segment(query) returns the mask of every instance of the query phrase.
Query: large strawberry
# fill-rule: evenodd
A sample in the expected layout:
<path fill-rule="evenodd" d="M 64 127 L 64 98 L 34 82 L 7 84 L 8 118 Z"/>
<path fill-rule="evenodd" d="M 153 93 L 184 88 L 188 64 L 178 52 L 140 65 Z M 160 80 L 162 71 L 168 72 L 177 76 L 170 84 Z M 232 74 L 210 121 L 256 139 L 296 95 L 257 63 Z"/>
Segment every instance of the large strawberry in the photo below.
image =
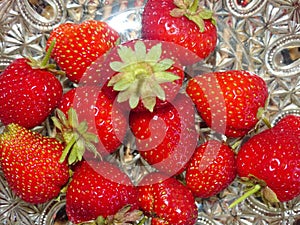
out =
<path fill-rule="evenodd" d="M 258 116 L 257 116 L 259 109 L 264 107 L 268 96 L 268 89 L 266 83 L 262 78 L 255 74 L 247 71 L 231 70 L 232 71 L 214 72 L 196 76 L 190 80 L 187 85 L 186 91 L 195 104 L 198 111 L 203 120 L 214 130 L 229 137 L 242 137 L 255 127 L 258 121 Z"/>
<path fill-rule="evenodd" d="M 113 152 L 121 145 L 126 133 L 128 126 L 127 120 L 121 109 L 107 96 L 103 92 L 100 87 L 94 86 L 80 86 L 70 90 L 63 95 L 62 100 L 58 107 L 68 118 L 69 110 L 72 107 L 76 113 L 79 123 L 86 121 L 86 127 L 83 134 L 81 134 L 82 127 L 78 129 L 68 124 L 64 124 L 65 118 L 58 121 L 56 119 L 56 124 L 58 122 L 60 129 L 63 134 L 63 138 L 67 145 L 72 144 L 72 138 L 75 134 L 78 140 L 87 131 L 97 135 L 99 142 L 97 145 L 97 151 L 103 156 L 104 156 Z M 82 149 L 77 149 L 75 148 L 72 154 L 76 156 L 83 154 Z M 73 158 L 69 162 L 76 162 L 77 159 Z M 95 139 L 92 134 L 92 139 Z"/>
<path fill-rule="evenodd" d="M 136 146 L 142 157 L 151 165 L 159 170 L 172 175 L 182 172 L 193 153 L 196 147 L 198 137 L 195 127 L 195 110 L 192 101 L 185 94 L 178 94 L 174 101 L 163 107 L 155 110 L 152 112 L 131 112 L 129 120 L 131 130 L 136 139 Z"/>
<path fill-rule="evenodd" d="M 300 125 L 300 117 L 289 115 L 272 128 L 265 130 L 249 139 L 240 149 L 237 156 L 237 165 L 238 175 L 244 180 L 253 184 L 253 188 L 243 196 L 236 201 L 232 206 L 241 201 L 249 195 L 259 191 L 264 200 L 272 203 L 289 201 L 296 197 L 300 194 Z"/>
<path fill-rule="evenodd" d="M 199 146 L 196 150 L 194 154 L 187 167 L 186 174 L 186 183 L 196 197 L 207 198 L 213 196 L 217 194 L 223 190 L 228 187 L 235 178 L 237 173 L 236 167 L 236 163 L 235 154 L 231 148 L 226 144 L 216 140 L 209 140 Z"/>
<path fill-rule="evenodd" d="M 43 61 L 38 62 L 24 58 L 20 58 L 13 61 L 4 71 L 0 76 L 0 119 L 3 124 L 16 123 L 27 128 L 32 128 L 42 123 L 50 114 L 57 105 L 61 98 L 62 94 L 62 86 L 58 79 L 53 74 L 45 69 L 51 69 L 51 65 L 47 65 L 49 55 L 46 55 Z M 51 48 L 48 53 L 50 54 Z"/>
<path fill-rule="evenodd" d="M 69 220 L 74 223 L 79 223 L 96 219 L 101 216 L 104 219 L 113 219 L 112 217 L 125 207 L 129 206 L 131 211 L 135 210 L 138 206 L 137 197 L 137 189 L 132 185 L 130 178 L 116 166 L 107 162 L 90 161 L 90 162 L 83 161 L 75 170 L 71 181 L 67 189 L 66 196 L 66 211 Z M 137 217 L 141 216 L 141 214 L 137 212 Z M 125 220 L 130 218 L 121 218 Z"/>
<path fill-rule="evenodd" d="M 78 83 L 81 79 L 84 73 L 91 63 L 104 54 L 117 44 L 119 39 L 119 34 L 106 23 L 107 22 L 92 20 L 88 20 L 78 24 L 72 23 L 64 23 L 60 25 L 52 31 L 47 42 L 47 46 L 56 38 L 56 44 L 52 54 L 53 58 L 62 70 L 66 72 L 67 77 L 72 81 Z"/>
<path fill-rule="evenodd" d="M 103 91 L 114 99 L 117 95 L 117 101 L 120 103 L 124 102 L 122 106 L 137 111 L 151 111 L 164 105 L 175 97 L 182 86 L 184 75 L 184 71 L 182 66 L 174 56 L 171 49 L 174 48 L 174 44 L 165 42 L 145 40 L 134 40 L 125 43 L 114 48 L 107 54 L 93 63 L 87 71 L 83 78 L 88 80 L 98 80 L 102 85 Z"/>
<path fill-rule="evenodd" d="M 144 211 L 145 214 L 152 218 L 151 221 L 151 225 L 159 225 L 157 224 L 165 225 L 169 224 L 186 225 L 195 225 L 198 215 L 197 207 L 192 192 L 185 186 L 176 179 L 172 177 L 168 177 L 160 173 L 150 173 L 143 178 L 138 187 L 138 200 L 140 208 Z"/>
<path fill-rule="evenodd" d="M 2 170 L 10 188 L 21 198 L 25 201 L 36 204 L 46 202 L 51 199 L 57 197 L 60 192 L 62 186 L 65 185 L 69 177 L 69 170 L 66 162 L 58 163 L 63 150 L 64 146 L 54 138 L 45 137 L 38 133 L 33 132 L 16 124 L 10 124 L 5 128 L 5 132 L 0 137 L 0 156 Z"/>
<path fill-rule="evenodd" d="M 146 4 L 142 16 L 142 37 L 146 39 L 172 42 L 178 45 L 178 48 L 173 48 L 169 51 L 173 51 L 180 56 L 180 58 L 184 64 L 192 64 L 209 56 L 216 46 L 217 38 L 217 31 L 213 17 L 212 12 L 199 6 L 199 0 L 190 0 L 186 1 L 180 0 L 165 0 L 161 1 L 153 0 L 149 0 Z M 181 45 L 187 51 L 180 50 Z"/>

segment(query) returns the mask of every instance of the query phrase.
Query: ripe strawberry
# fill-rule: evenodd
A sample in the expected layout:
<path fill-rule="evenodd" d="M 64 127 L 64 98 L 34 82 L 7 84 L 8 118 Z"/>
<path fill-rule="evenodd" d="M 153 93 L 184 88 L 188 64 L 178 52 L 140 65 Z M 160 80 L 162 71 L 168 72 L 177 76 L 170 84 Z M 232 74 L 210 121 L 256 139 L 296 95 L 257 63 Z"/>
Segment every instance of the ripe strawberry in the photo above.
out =
<path fill-rule="evenodd" d="M 300 194 L 300 172 L 299 168 L 300 162 L 300 138 L 299 131 L 300 117 L 288 116 L 285 118 L 272 128 L 265 130 L 249 139 L 241 148 L 237 156 L 237 167 L 238 175 L 243 179 L 247 181 L 252 181 L 252 183 L 256 184 L 253 189 L 252 189 L 234 203 L 232 206 L 238 203 L 251 194 L 261 190 L 261 194 L 264 200 L 271 203 L 278 202 L 283 202 L 291 200 Z M 291 119 L 295 119 L 295 123 L 291 127 Z"/>
<path fill-rule="evenodd" d="M 52 31 L 47 42 L 47 46 L 56 38 L 56 44 L 51 56 L 62 70 L 66 72 L 67 77 L 73 82 L 78 83 L 86 70 L 91 64 L 91 63 L 104 54 L 117 44 L 120 35 L 105 22 L 93 20 L 88 20 L 79 24 L 71 23 L 63 23 Z"/>
<path fill-rule="evenodd" d="M 185 94 L 178 94 L 174 101 L 163 107 L 155 110 L 152 113 L 148 111 L 144 112 L 132 112 L 129 117 L 129 122 L 131 130 L 136 139 L 136 146 L 142 157 L 151 165 L 159 170 L 171 175 L 177 174 L 182 172 L 193 153 L 196 147 L 197 141 L 197 133 L 195 127 L 195 110 L 192 102 Z"/>
<path fill-rule="evenodd" d="M 0 76 L 0 119 L 3 124 L 16 123 L 29 129 L 41 124 L 50 114 L 54 109 L 56 107 L 62 96 L 62 86 L 58 79 L 50 72 L 44 69 L 39 69 L 41 65 L 33 65 L 34 63 L 29 60 L 24 58 L 20 58 L 12 62 L 4 71 Z"/>
<path fill-rule="evenodd" d="M 78 118 L 80 122 L 86 121 L 89 133 L 90 132 L 98 135 L 99 142 L 97 146 L 98 152 L 103 156 L 104 156 L 113 152 L 120 146 L 123 140 L 127 130 L 128 126 L 127 120 L 119 107 L 119 105 L 113 104 L 113 101 L 105 95 L 102 91 L 100 87 L 92 86 L 79 86 L 79 87 L 72 89 L 64 94 L 61 102 L 58 107 L 61 111 L 68 115 L 68 110 L 72 107 L 76 111 Z M 73 127 L 69 127 L 67 126 L 63 132 L 73 132 Z"/>
<path fill-rule="evenodd" d="M 161 1 L 153 0 L 149 0 L 146 4 L 142 16 L 142 38 L 146 39 L 172 42 L 178 45 L 178 49 L 172 48 L 180 58 L 184 65 L 191 64 L 206 58 L 212 53 L 216 46 L 217 38 L 217 30 L 215 25 L 216 23 L 212 16 L 212 12 L 199 6 L 199 1 L 165 0 Z M 181 45 L 187 51 L 180 50 Z"/>
<path fill-rule="evenodd" d="M 209 127 L 216 131 L 229 137 L 242 137 L 255 127 L 258 121 L 257 115 L 259 108 L 264 107 L 266 101 L 268 96 L 268 89 L 266 84 L 262 78 L 248 71 L 243 71 L 233 70 L 231 71 L 210 73 L 197 76 L 188 81 L 186 91 L 195 104 L 200 115 Z"/>
<path fill-rule="evenodd" d="M 87 221 L 94 220 L 100 216 L 106 218 L 114 215 L 125 206 L 129 205 L 131 210 L 135 210 L 138 206 L 137 199 L 137 190 L 131 182 L 128 176 L 117 167 L 107 162 L 90 161 L 90 162 L 83 161 L 74 171 L 73 178 L 67 189 L 66 196 L 66 211 L 69 220 L 75 224 Z"/>
<path fill-rule="evenodd" d="M 228 187 L 235 178 L 237 173 L 236 168 L 236 162 L 235 155 L 232 149 L 227 145 L 216 140 L 209 140 L 199 146 L 196 150 L 193 156 L 188 165 L 186 172 L 186 183 L 196 197 L 207 198 L 213 196 L 217 194 L 223 190 Z"/>
<path fill-rule="evenodd" d="M 98 80 L 103 86 L 103 91 L 111 97 L 117 97 L 117 101 L 122 104 L 124 108 L 134 109 L 136 111 L 151 111 L 164 105 L 175 97 L 182 86 L 184 75 L 184 70 L 182 66 L 169 50 L 170 48 L 174 48 L 174 44 L 156 41 L 142 40 L 134 40 L 125 43 L 113 49 L 106 55 L 105 59 L 100 59 L 91 66 L 85 75 L 86 79 Z M 100 78 L 91 78 L 100 75 Z"/>
<path fill-rule="evenodd" d="M 292 135 L 300 136 L 300 116 L 295 115 L 291 114 L 288 114 L 282 118 L 277 122 L 275 127 L 272 128 L 275 129 L 279 132 L 281 131 L 285 133 L 287 132 L 291 132 L 291 136 Z"/>
<path fill-rule="evenodd" d="M 69 170 L 66 162 L 59 163 L 59 159 L 62 153 L 64 146 L 54 138 L 45 137 L 38 133 L 33 132 L 16 124 L 10 124 L 6 126 L 6 130 L 0 137 L 0 153 L 1 167 L 9 186 L 15 193 L 18 196 L 25 201 L 35 204 L 43 203 L 57 196 L 60 192 L 61 187 L 68 181 L 69 175 Z"/>
<path fill-rule="evenodd" d="M 198 213 L 194 198 L 192 192 L 185 186 L 176 179 L 172 177 L 168 177 L 160 173 L 150 173 L 143 178 L 138 187 L 138 200 L 139 206 L 144 213 L 148 216 L 152 218 L 151 225 L 166 224 L 189 225 L 194 225 L 197 219 Z"/>

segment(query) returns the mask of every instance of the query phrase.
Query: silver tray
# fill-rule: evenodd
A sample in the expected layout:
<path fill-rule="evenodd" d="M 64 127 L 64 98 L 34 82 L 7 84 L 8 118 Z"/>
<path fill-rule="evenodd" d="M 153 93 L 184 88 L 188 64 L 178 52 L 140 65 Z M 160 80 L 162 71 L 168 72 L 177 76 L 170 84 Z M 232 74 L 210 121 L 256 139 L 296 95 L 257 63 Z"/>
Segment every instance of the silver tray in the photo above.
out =
<path fill-rule="evenodd" d="M 274 123 L 283 115 L 289 113 L 300 114 L 300 24 L 300 1 L 296 0 L 202 0 L 204 5 L 214 11 L 217 17 L 219 37 L 218 46 L 214 54 L 205 61 L 192 68 L 194 73 L 199 73 L 217 70 L 240 69 L 251 70 L 264 78 L 268 85 L 270 93 L 270 102 L 268 108 L 270 120 Z M 13 60 L 21 56 L 32 55 L 37 58 L 43 56 L 46 40 L 51 30 L 59 24 L 68 21 L 78 22 L 89 19 L 105 20 L 121 34 L 123 40 L 139 38 L 141 26 L 141 14 L 144 4 L 144 0 L 103 0 L 0 0 L 0 72 Z M 253 196 L 231 210 L 227 206 L 240 194 L 241 186 L 238 182 L 234 182 L 231 186 L 215 197 L 198 201 L 199 215 L 197 225 L 219 225 L 223 224 L 234 225 L 300 225 L 300 197 L 275 207 L 268 207 Z M 0 169 L 0 224 L 24 224 L 47 225 L 70 224 L 66 219 L 64 211 L 64 195 L 59 202 L 54 200 L 45 204 L 37 205 L 27 204 L 14 195 L 9 189 Z M 116 157 L 131 177 L 135 178 L 138 172 L 131 167 L 139 158 L 129 162 L 122 160 L 122 150 L 118 152 L 120 157 Z M 34 129 L 44 133 L 49 131 L 46 123 Z"/>

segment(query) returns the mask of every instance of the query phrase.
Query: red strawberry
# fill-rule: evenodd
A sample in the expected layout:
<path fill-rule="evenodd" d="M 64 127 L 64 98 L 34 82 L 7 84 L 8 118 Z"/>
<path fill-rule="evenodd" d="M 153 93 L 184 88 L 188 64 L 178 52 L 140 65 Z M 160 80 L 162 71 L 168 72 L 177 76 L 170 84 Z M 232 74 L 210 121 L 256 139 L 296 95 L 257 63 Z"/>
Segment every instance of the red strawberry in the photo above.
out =
<path fill-rule="evenodd" d="M 288 114 L 282 118 L 277 122 L 275 127 L 272 128 L 275 129 L 279 132 L 281 132 L 280 131 L 284 133 L 289 132 L 291 132 L 291 136 L 292 135 L 300 136 L 300 116 L 295 115 L 291 114 Z"/>
<path fill-rule="evenodd" d="M 28 59 L 20 58 L 11 63 L 0 76 L 0 119 L 3 124 L 16 123 L 29 129 L 41 124 L 50 114 L 54 109 L 56 107 L 62 96 L 62 86 L 58 79 L 50 72 L 44 69 L 39 69 L 40 65 L 34 65 Z"/>
<path fill-rule="evenodd" d="M 172 175 L 182 172 L 193 153 L 196 147 L 197 141 L 197 133 L 195 129 L 195 110 L 192 102 L 185 94 L 179 94 L 174 100 L 174 102 L 170 103 L 164 107 L 158 109 L 153 112 L 131 112 L 129 120 L 131 130 L 136 139 L 136 146 L 142 157 L 151 165 L 159 170 Z"/>
<path fill-rule="evenodd" d="M 144 213 L 152 218 L 151 225 L 166 224 L 187 225 L 194 225 L 196 222 L 198 214 L 197 207 L 192 192 L 185 186 L 176 179 L 172 177 L 168 177 L 162 174 L 158 173 L 150 173 L 143 178 L 138 187 L 138 200 L 140 208 L 144 211 Z"/>
<path fill-rule="evenodd" d="M 37 204 L 46 202 L 51 199 L 55 198 L 60 192 L 61 187 L 68 181 L 69 175 L 69 170 L 66 162 L 59 163 L 59 159 L 62 153 L 63 145 L 54 138 L 45 137 L 38 133 L 32 132 L 16 124 L 10 124 L 6 126 L 6 130 L 0 137 L 0 145 L 1 167 L 10 188 L 15 192 L 17 196 L 30 203 Z"/>
<path fill-rule="evenodd" d="M 136 111 L 151 111 L 164 105 L 175 97 L 182 86 L 184 75 L 184 70 L 182 66 L 169 50 L 170 48 L 174 48 L 174 44 L 156 41 L 142 40 L 134 40 L 125 43 L 114 48 L 104 57 L 91 65 L 84 77 L 89 80 L 98 80 L 102 85 L 103 91 L 111 97 L 117 97 L 117 101 L 120 103 L 124 102 L 122 107 L 127 107 Z"/>
<path fill-rule="evenodd" d="M 213 196 L 217 194 L 223 190 L 228 187 L 235 178 L 237 173 L 236 168 L 236 162 L 235 155 L 232 149 L 227 145 L 216 140 L 209 140 L 199 146 L 196 150 L 193 156 L 188 165 L 186 173 L 186 183 L 196 197 L 207 198 Z"/>
<path fill-rule="evenodd" d="M 215 25 L 215 21 L 212 17 L 212 12 L 203 8 L 198 6 L 199 2 L 198 0 L 191 1 L 173 0 L 165 0 L 161 1 L 153 0 L 149 0 L 146 4 L 142 16 L 142 37 L 146 39 L 172 42 L 178 45 L 178 49 L 172 48 L 180 57 L 181 61 L 185 64 L 192 64 L 209 56 L 216 46 L 217 38 L 217 30 Z M 187 51 L 180 50 L 181 45 Z"/>
<path fill-rule="evenodd" d="M 228 137 L 242 137 L 255 127 L 258 121 L 257 115 L 259 108 L 264 107 L 268 96 L 268 89 L 266 84 L 262 78 L 248 71 L 242 71 L 235 70 L 231 71 L 210 73 L 197 76 L 189 80 L 186 91 L 195 104 L 200 115 L 209 127 L 218 132 L 224 134 Z"/>
<path fill-rule="evenodd" d="M 237 156 L 237 165 L 238 175 L 243 179 L 256 184 L 251 190 L 233 204 L 234 205 L 242 200 L 249 195 L 261 190 L 261 194 L 264 200 L 272 203 L 277 202 L 283 202 L 291 200 L 300 194 L 300 138 L 299 131 L 300 117 L 288 116 L 285 118 L 272 128 L 266 130 L 250 138 L 241 148 Z M 294 117 L 296 119 L 293 127 L 289 120 Z"/>
<path fill-rule="evenodd" d="M 94 61 L 116 45 L 120 35 L 105 22 L 93 20 L 88 20 L 79 24 L 71 23 L 63 23 L 52 31 L 47 42 L 47 46 L 56 38 L 56 44 L 52 54 L 53 58 L 62 70 L 66 72 L 67 77 L 73 82 L 78 83 L 86 70 L 91 64 Z"/>
<path fill-rule="evenodd" d="M 90 161 L 90 162 L 83 161 L 74 171 L 73 178 L 67 189 L 66 196 L 66 211 L 69 220 L 75 224 L 87 221 L 94 220 L 100 216 L 106 218 L 114 215 L 125 206 L 129 205 L 131 210 L 135 210 L 138 206 L 137 199 L 137 190 L 131 182 L 128 176 L 117 167 L 107 162 Z"/>
<path fill-rule="evenodd" d="M 79 86 L 79 87 L 72 89 L 64 94 L 61 102 L 58 108 L 67 115 L 71 106 L 76 111 L 78 118 L 80 122 L 87 121 L 88 131 L 98 135 L 99 142 L 97 146 L 98 152 L 103 156 L 113 152 L 121 145 L 127 130 L 128 126 L 127 119 L 118 106 L 120 105 L 113 104 L 113 101 L 105 95 L 102 91 L 100 87 L 92 86 Z M 63 132 L 72 132 L 74 129 L 71 127 L 66 126 L 63 130 Z M 68 138 L 65 139 L 68 141 Z"/>

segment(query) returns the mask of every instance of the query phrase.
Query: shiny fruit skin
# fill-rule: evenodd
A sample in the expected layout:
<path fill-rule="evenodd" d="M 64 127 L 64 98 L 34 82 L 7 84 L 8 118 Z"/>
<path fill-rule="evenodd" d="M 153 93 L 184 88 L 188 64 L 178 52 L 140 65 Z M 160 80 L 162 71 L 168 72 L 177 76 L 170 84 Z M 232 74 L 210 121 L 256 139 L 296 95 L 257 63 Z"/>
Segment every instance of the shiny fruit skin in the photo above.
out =
<path fill-rule="evenodd" d="M 52 73 L 45 70 L 32 68 L 28 63 L 29 59 L 21 58 L 13 61 L 3 72 L 0 76 L 0 119 L 3 124 L 16 123 L 29 129 L 39 125 L 46 120 L 46 119 L 57 106 L 62 96 L 63 92 L 62 86 L 60 82 Z"/>
<path fill-rule="evenodd" d="M 2 133 L 0 139 L 0 153 L 1 167 L 9 186 L 15 194 L 25 201 L 30 203 L 37 204 L 44 203 L 58 196 L 62 187 L 66 184 L 69 178 L 69 169 L 66 162 L 58 163 L 64 147 L 60 142 L 53 138 L 45 137 L 38 133 L 29 130 L 16 124 L 9 124 L 6 128 L 6 132 Z"/>
<path fill-rule="evenodd" d="M 252 129 L 253 129 L 259 120 L 257 116 L 259 109 L 264 107 L 268 96 L 268 88 L 264 80 L 256 74 L 247 71 L 233 70 L 228 70 L 230 71 L 208 73 L 196 76 L 189 80 L 186 91 L 194 103 L 201 117 L 212 130 L 225 135 L 229 138 L 243 137 Z"/>
<path fill-rule="evenodd" d="M 234 151 L 226 144 L 216 140 L 209 140 L 199 146 L 196 150 L 194 154 L 187 167 L 186 174 L 185 178 L 187 186 L 193 191 L 194 196 L 202 198 L 208 198 L 213 196 L 219 193 L 229 186 L 233 181 L 236 177 L 237 173 L 236 164 L 236 159 Z"/>
<path fill-rule="evenodd" d="M 60 68 L 65 72 L 67 76 L 72 82 L 79 83 L 84 73 L 91 64 L 92 63 L 116 45 L 120 35 L 104 21 L 88 20 L 81 23 L 63 23 L 61 24 L 51 32 L 47 42 L 47 48 L 55 38 L 56 43 L 51 55 Z"/>
<path fill-rule="evenodd" d="M 66 197 L 66 210 L 69 220 L 74 223 L 78 223 L 96 219 L 99 215 L 105 218 L 108 216 L 114 215 L 126 205 L 131 205 L 131 210 L 137 209 L 137 190 L 130 181 L 129 177 L 116 166 L 110 163 L 102 161 L 103 162 L 95 161 L 83 161 L 75 170 L 72 180 L 67 188 Z"/>
<path fill-rule="evenodd" d="M 195 225 L 198 215 L 197 207 L 195 203 L 195 200 L 190 190 L 176 179 L 172 177 L 168 177 L 160 173 L 151 173 L 145 176 L 139 184 L 138 187 L 138 198 L 139 206 L 144 212 L 148 216 L 152 217 L 152 225 L 165 224 L 190 225 Z"/>
<path fill-rule="evenodd" d="M 288 116 L 272 128 L 266 130 L 254 136 L 243 145 L 237 155 L 237 169 L 239 177 L 254 178 L 259 181 L 263 181 L 267 187 L 271 189 L 276 194 L 277 198 L 280 202 L 283 202 L 291 200 L 300 194 L 300 152 L 299 115 L 297 118 L 298 122 L 295 121 L 294 126 L 290 126 L 291 120 L 293 116 Z"/>

